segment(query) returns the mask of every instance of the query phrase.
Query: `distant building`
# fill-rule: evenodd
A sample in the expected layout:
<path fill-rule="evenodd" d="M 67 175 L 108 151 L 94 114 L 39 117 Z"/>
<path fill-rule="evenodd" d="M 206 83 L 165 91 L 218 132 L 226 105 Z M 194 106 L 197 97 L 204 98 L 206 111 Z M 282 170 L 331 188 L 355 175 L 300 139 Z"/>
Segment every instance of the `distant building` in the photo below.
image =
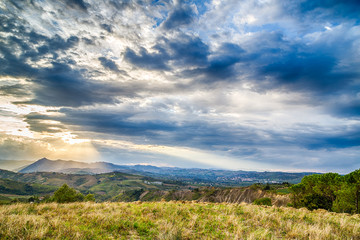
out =
<path fill-rule="evenodd" d="M 144 181 L 145 184 L 154 185 L 163 185 L 163 183 L 159 181 L 150 182 L 148 181 Z"/>

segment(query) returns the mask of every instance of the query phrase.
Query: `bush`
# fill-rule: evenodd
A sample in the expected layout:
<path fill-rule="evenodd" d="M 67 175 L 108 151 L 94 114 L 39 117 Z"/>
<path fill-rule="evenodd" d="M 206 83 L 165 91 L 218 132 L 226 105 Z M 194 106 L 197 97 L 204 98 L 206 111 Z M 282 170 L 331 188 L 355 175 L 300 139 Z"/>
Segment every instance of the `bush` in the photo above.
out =
<path fill-rule="evenodd" d="M 60 203 L 65 203 L 82 201 L 85 199 L 84 195 L 76 191 L 75 189 L 71 188 L 66 184 L 65 184 L 56 191 L 55 192 L 53 198 L 54 201 Z"/>
<path fill-rule="evenodd" d="M 260 198 L 253 201 L 255 202 L 252 202 L 256 205 L 261 205 L 272 206 L 271 199 L 266 197 L 264 198 Z"/>
<path fill-rule="evenodd" d="M 95 198 L 94 194 L 87 194 L 84 199 L 84 201 L 86 201 L 89 202 L 87 201 L 94 202 L 95 202 Z"/>

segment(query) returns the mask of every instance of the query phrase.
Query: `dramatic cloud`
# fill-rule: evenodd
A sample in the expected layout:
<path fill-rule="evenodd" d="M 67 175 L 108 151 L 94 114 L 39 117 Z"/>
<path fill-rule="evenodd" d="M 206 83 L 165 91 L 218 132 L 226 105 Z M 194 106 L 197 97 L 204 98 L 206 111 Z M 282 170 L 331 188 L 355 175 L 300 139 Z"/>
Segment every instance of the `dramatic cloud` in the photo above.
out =
<path fill-rule="evenodd" d="M 45 156 L 57 158 L 103 160 L 118 163 L 147 163 L 170 166 L 195 167 L 220 167 L 236 169 L 271 170 L 304 170 L 348 172 L 360 167 L 357 157 L 360 152 L 360 25 L 359 17 L 360 5 L 358 1 L 321 1 L 237 0 L 223 1 L 213 0 L 201 1 L 99 0 L 23 1 L 7 0 L 0 3 L 0 135 L 0 154 L 7 159 L 32 159 Z M 86 157 L 80 155 L 87 148 Z"/>
<path fill-rule="evenodd" d="M 182 26 L 183 25 L 187 25 L 193 22 L 195 13 L 194 9 L 195 7 L 193 6 L 184 4 L 181 0 L 175 4 L 175 9 L 170 12 L 168 18 L 163 22 L 162 26 L 167 30 L 177 28 Z"/>

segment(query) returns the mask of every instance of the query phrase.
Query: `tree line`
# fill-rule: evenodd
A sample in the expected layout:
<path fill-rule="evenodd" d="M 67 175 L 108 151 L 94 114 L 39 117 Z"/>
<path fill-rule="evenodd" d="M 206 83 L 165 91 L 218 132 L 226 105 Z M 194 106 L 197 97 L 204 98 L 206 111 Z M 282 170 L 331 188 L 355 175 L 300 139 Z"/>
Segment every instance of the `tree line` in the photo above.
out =
<path fill-rule="evenodd" d="M 66 184 L 63 184 L 61 187 L 54 192 L 53 196 L 49 196 L 45 197 L 42 201 L 36 196 L 31 197 L 27 200 L 30 202 L 37 202 L 35 203 L 44 202 L 48 202 L 67 203 L 74 202 L 93 201 L 94 203 L 95 199 L 94 194 L 89 194 L 85 195 L 79 192 L 75 189 L 70 187 Z"/>
<path fill-rule="evenodd" d="M 316 174 L 303 177 L 302 181 L 298 184 L 293 185 L 290 187 L 291 193 L 292 206 L 298 208 L 305 207 L 311 210 L 320 208 L 335 212 L 352 213 L 360 214 L 360 169 L 359 169 L 346 175 L 340 175 L 336 173 Z"/>

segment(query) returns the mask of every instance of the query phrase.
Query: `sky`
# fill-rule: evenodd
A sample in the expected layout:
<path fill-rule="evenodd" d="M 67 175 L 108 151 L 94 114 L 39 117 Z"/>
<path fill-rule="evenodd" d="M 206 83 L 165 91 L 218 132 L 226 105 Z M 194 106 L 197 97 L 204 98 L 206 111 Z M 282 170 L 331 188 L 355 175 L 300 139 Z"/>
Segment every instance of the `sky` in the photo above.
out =
<path fill-rule="evenodd" d="M 207 0 L 199 1 L 165 0 L 2 0 L 0 7 L 0 158 L 6 160 L 35 160 L 41 158 L 86 161 L 105 161 L 120 164 L 146 164 L 165 166 L 267 171 L 311 171 L 348 173 L 360 167 L 360 2 L 356 0 Z"/>

